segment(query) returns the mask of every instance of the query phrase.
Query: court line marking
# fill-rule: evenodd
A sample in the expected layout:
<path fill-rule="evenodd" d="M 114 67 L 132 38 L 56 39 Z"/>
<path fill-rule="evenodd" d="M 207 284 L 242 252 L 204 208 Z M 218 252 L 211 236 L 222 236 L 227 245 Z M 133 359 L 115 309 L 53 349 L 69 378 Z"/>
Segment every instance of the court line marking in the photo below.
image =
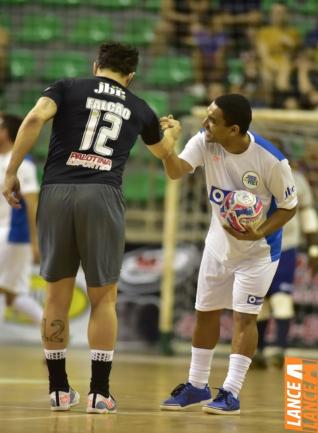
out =
<path fill-rule="evenodd" d="M 197 417 L 207 416 L 212 419 L 219 419 L 223 415 L 210 416 L 199 411 L 161 411 L 148 411 L 144 412 L 140 411 L 120 411 L 116 414 L 104 414 L 104 416 L 116 417 L 117 415 L 132 416 L 155 416 L 168 417 L 166 416 L 174 417 L 188 415 L 186 416 Z M 32 421 L 36 420 L 45 419 L 51 420 L 54 419 L 69 419 L 76 418 L 97 416 L 102 418 L 100 414 L 95 414 L 64 412 L 55 413 L 51 411 L 45 416 L 36 416 L 4 418 L 0 417 L 0 422 Z M 20 406 L 16 406 L 0 405 L 0 409 L 2 408 L 14 410 L 15 409 L 19 409 L 48 411 L 47 408 Z M 259 421 L 259 416 L 252 417 L 248 414 L 252 414 L 258 411 L 252 410 L 244 410 L 243 414 L 243 418 L 239 417 L 235 418 L 235 419 L 244 421 L 244 414 L 249 415 L 249 421 L 254 419 Z M 262 415 L 265 412 L 272 413 L 281 413 L 281 411 L 276 409 L 272 410 L 269 409 L 260 411 Z M 271 424 L 280 424 L 284 421 L 275 419 L 271 419 Z"/>

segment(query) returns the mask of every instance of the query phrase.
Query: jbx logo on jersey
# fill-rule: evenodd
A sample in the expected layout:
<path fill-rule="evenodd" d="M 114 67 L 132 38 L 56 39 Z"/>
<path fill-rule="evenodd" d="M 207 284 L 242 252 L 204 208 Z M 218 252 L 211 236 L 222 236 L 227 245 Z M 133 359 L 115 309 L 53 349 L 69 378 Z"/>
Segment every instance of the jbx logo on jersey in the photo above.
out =
<path fill-rule="evenodd" d="M 126 95 L 124 90 L 116 86 L 110 84 L 106 82 L 99 82 L 99 87 L 96 89 L 94 89 L 94 92 L 98 94 L 104 94 L 113 95 L 118 97 L 124 100 L 126 99 Z"/>
<path fill-rule="evenodd" d="M 295 184 L 294 186 L 288 187 L 286 188 L 285 193 L 285 199 L 289 198 L 288 197 L 293 195 L 294 193 L 295 195 L 296 189 Z"/>
<path fill-rule="evenodd" d="M 209 197 L 210 201 L 220 206 L 222 203 L 226 195 L 232 191 L 229 191 L 225 190 L 212 186 L 211 189 Z"/>

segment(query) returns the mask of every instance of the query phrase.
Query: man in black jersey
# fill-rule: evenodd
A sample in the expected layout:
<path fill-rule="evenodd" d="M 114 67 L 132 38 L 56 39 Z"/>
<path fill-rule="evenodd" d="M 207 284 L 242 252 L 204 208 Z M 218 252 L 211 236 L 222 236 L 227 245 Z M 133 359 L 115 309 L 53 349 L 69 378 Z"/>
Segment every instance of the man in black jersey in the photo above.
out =
<path fill-rule="evenodd" d="M 48 282 L 46 301 L 42 325 L 42 336 L 49 373 L 51 410 L 66 410 L 79 402 L 79 394 L 69 386 L 65 366 L 65 358 L 68 335 L 68 314 L 73 292 L 75 278 L 80 262 L 85 274 L 91 306 L 91 313 L 88 328 L 88 338 L 91 350 L 92 373 L 88 400 L 87 411 L 93 413 L 112 413 L 116 411 L 116 403 L 109 391 L 109 376 L 112 362 L 117 329 L 115 306 L 118 280 L 124 248 L 124 205 L 121 190 L 123 170 L 131 149 L 140 133 L 147 147 L 157 158 L 164 159 L 170 154 L 180 129 L 178 125 L 168 129 L 163 133 L 157 117 L 146 103 L 129 91 L 127 87 L 134 76 L 138 62 L 138 51 L 132 47 L 116 43 L 106 43 L 100 46 L 97 60 L 94 64 L 94 77 L 85 79 L 66 79 L 58 81 L 44 90 L 43 95 L 25 118 L 16 139 L 11 160 L 7 170 L 3 194 L 12 207 L 19 208 L 20 190 L 16 173 L 25 155 L 35 143 L 45 122 L 53 118 L 53 126 L 41 190 L 38 214 L 38 229 L 42 261 L 40 273 Z"/>

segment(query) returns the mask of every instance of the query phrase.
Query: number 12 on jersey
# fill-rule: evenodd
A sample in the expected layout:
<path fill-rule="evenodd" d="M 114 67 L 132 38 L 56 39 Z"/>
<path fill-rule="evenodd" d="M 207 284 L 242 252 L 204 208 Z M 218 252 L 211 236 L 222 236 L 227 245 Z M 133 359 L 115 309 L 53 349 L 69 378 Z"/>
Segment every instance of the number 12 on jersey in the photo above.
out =
<path fill-rule="evenodd" d="M 94 139 L 99 123 L 101 116 L 101 110 L 95 108 L 90 110 L 90 114 L 86 126 L 85 130 L 79 150 L 89 150 L 93 144 L 94 151 L 98 154 L 104 156 L 111 156 L 113 153 L 113 148 L 106 145 L 108 140 L 117 140 L 122 126 L 123 119 L 119 116 L 115 114 L 110 112 L 106 112 L 103 116 L 103 120 L 108 122 L 112 125 L 110 127 L 102 126 L 98 129 L 97 137 L 94 141 Z"/>

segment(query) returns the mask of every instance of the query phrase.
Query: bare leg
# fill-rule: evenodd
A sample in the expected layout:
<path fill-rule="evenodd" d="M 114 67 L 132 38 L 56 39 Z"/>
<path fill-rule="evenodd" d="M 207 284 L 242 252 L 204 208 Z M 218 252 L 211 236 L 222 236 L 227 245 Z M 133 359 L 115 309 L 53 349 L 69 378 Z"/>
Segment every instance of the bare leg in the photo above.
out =
<path fill-rule="evenodd" d="M 240 313 L 235 311 L 233 312 L 234 326 L 232 342 L 232 353 L 236 354 L 240 354 L 250 358 L 252 358 L 256 350 L 257 346 L 258 335 L 256 322 L 257 318 L 257 314 L 252 314 Z"/>
<path fill-rule="evenodd" d="M 88 287 L 88 294 L 91 305 L 91 313 L 88 328 L 88 338 L 89 344 L 92 349 L 108 350 L 113 350 L 115 345 L 117 334 L 117 318 L 115 306 L 116 306 L 117 292 L 117 284 L 112 284 L 99 287 Z"/>
<path fill-rule="evenodd" d="M 213 349 L 216 345 L 219 339 L 220 329 L 220 317 L 222 310 L 218 310 L 214 311 L 210 311 L 206 312 L 196 311 L 196 322 L 194 331 L 192 339 L 192 343 L 193 347 L 208 349 Z"/>
<path fill-rule="evenodd" d="M 101 403 L 103 406 L 102 412 L 115 412 L 116 404 L 109 394 L 109 380 L 117 334 L 117 317 L 116 312 L 117 284 L 104 285 L 106 286 L 88 288 L 88 294 L 91 305 L 91 312 L 88 329 L 88 338 L 91 351 L 91 368 L 92 372 L 90 386 L 88 405 L 88 412 L 98 412 L 99 410 L 94 405 L 97 400 L 101 398 Z"/>
<path fill-rule="evenodd" d="M 74 286 L 75 278 L 66 278 L 55 282 L 47 284 L 47 292 L 42 323 L 42 339 L 44 348 L 50 350 L 65 349 L 68 343 L 69 331 L 68 314 L 72 299 Z"/>

